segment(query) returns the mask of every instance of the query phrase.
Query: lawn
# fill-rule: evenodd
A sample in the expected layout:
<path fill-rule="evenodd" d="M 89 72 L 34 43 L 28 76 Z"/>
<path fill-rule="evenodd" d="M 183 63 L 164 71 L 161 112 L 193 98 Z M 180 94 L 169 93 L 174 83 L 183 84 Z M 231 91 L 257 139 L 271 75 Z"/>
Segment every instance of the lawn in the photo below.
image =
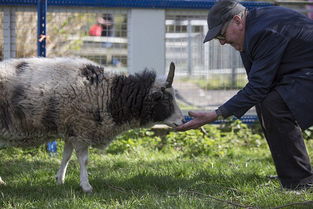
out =
<path fill-rule="evenodd" d="M 313 193 L 306 191 L 295 192 L 281 189 L 278 180 L 268 177 L 276 174 L 270 154 L 264 139 L 256 137 L 245 128 L 239 127 L 240 131 L 228 130 L 221 131 L 208 126 L 205 131 L 191 131 L 187 133 L 171 133 L 166 136 L 156 137 L 146 130 L 142 131 L 145 136 L 134 131 L 118 139 L 106 150 L 102 151 L 90 148 L 89 171 L 89 180 L 94 189 L 93 194 L 84 194 L 79 187 L 79 166 L 74 155 L 69 165 L 65 185 L 56 185 L 54 177 L 60 163 L 61 157 L 62 142 L 58 141 L 59 146 L 58 152 L 53 156 L 45 151 L 45 146 L 35 149 L 23 149 L 12 148 L 0 150 L 0 175 L 7 184 L 6 186 L 0 186 L 0 208 L 10 209 L 53 208 L 67 209 L 84 208 L 150 208 L 239 208 L 312 208 Z M 313 140 L 306 141 L 311 158 L 313 160 Z"/>

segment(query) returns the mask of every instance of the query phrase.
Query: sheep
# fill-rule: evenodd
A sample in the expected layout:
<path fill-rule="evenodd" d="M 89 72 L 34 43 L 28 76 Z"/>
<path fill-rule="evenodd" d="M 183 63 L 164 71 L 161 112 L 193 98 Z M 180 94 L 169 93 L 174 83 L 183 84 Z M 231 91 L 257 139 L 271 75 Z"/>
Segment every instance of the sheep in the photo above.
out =
<path fill-rule="evenodd" d="M 75 149 L 80 166 L 80 186 L 84 192 L 92 192 L 92 187 L 89 182 L 87 173 L 88 147 L 91 146 L 104 148 L 120 133 L 127 130 L 140 127 L 149 127 L 156 123 L 163 123 L 173 127 L 183 124 L 183 115 L 176 102 L 172 84 L 174 76 L 175 64 L 171 63 L 167 79 L 156 78 L 155 72 L 146 69 L 141 73 L 128 75 L 105 72 L 103 67 L 85 58 L 23 58 L 6 60 L 0 63 L 0 148 L 12 146 L 19 147 L 35 147 L 45 143 L 54 138 L 62 138 L 64 142 L 63 156 L 60 167 L 56 175 L 57 184 L 64 184 L 67 166 L 73 151 Z M 0 176 L 0 183 L 4 183 Z"/>

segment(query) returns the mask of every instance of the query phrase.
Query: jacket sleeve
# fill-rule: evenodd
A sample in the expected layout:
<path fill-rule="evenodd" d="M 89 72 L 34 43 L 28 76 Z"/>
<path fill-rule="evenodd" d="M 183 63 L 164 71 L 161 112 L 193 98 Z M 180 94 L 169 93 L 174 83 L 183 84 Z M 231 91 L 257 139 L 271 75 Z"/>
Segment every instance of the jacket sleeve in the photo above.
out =
<path fill-rule="evenodd" d="M 222 114 L 224 118 L 233 115 L 239 118 L 247 112 L 250 108 L 259 103 L 262 102 L 274 86 L 274 81 L 278 71 L 280 64 L 280 62 L 288 45 L 289 41 L 286 37 L 272 30 L 267 30 L 251 38 L 248 43 L 248 47 L 245 52 L 250 56 L 251 62 L 251 67 L 248 74 L 248 82 L 245 87 L 241 90 L 234 96 L 221 106 L 218 108 Z"/>

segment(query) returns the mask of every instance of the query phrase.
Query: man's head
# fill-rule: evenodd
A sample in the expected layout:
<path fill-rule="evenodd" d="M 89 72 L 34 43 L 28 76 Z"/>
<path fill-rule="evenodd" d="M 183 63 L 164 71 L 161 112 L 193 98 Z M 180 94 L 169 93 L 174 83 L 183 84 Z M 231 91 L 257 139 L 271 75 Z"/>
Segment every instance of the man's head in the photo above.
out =
<path fill-rule="evenodd" d="M 231 44 L 235 48 L 240 51 L 242 47 L 240 46 L 236 46 L 234 45 L 242 44 L 243 40 L 244 23 L 245 11 L 245 7 L 235 0 L 220 0 L 211 8 L 209 12 L 207 21 L 209 30 L 204 40 L 204 43 L 213 39 L 216 38 L 219 40 L 222 45 L 226 43 Z M 235 39 L 235 37 L 227 37 L 227 34 L 230 34 L 228 30 L 234 30 L 234 35 L 241 36 Z M 233 43 L 236 42 L 236 39 L 241 43 Z"/>

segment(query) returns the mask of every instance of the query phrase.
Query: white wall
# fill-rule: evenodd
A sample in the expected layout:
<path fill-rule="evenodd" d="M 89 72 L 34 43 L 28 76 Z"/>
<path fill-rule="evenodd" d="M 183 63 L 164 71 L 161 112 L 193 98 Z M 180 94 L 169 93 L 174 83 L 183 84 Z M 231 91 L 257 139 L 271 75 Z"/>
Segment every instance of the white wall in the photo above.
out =
<path fill-rule="evenodd" d="M 152 69 L 156 71 L 158 75 L 164 75 L 165 71 L 165 11 L 156 9 L 130 9 L 128 16 L 128 39 L 129 43 L 128 48 L 129 52 L 128 53 L 128 72 L 131 73 L 139 72 L 147 68 Z"/>

